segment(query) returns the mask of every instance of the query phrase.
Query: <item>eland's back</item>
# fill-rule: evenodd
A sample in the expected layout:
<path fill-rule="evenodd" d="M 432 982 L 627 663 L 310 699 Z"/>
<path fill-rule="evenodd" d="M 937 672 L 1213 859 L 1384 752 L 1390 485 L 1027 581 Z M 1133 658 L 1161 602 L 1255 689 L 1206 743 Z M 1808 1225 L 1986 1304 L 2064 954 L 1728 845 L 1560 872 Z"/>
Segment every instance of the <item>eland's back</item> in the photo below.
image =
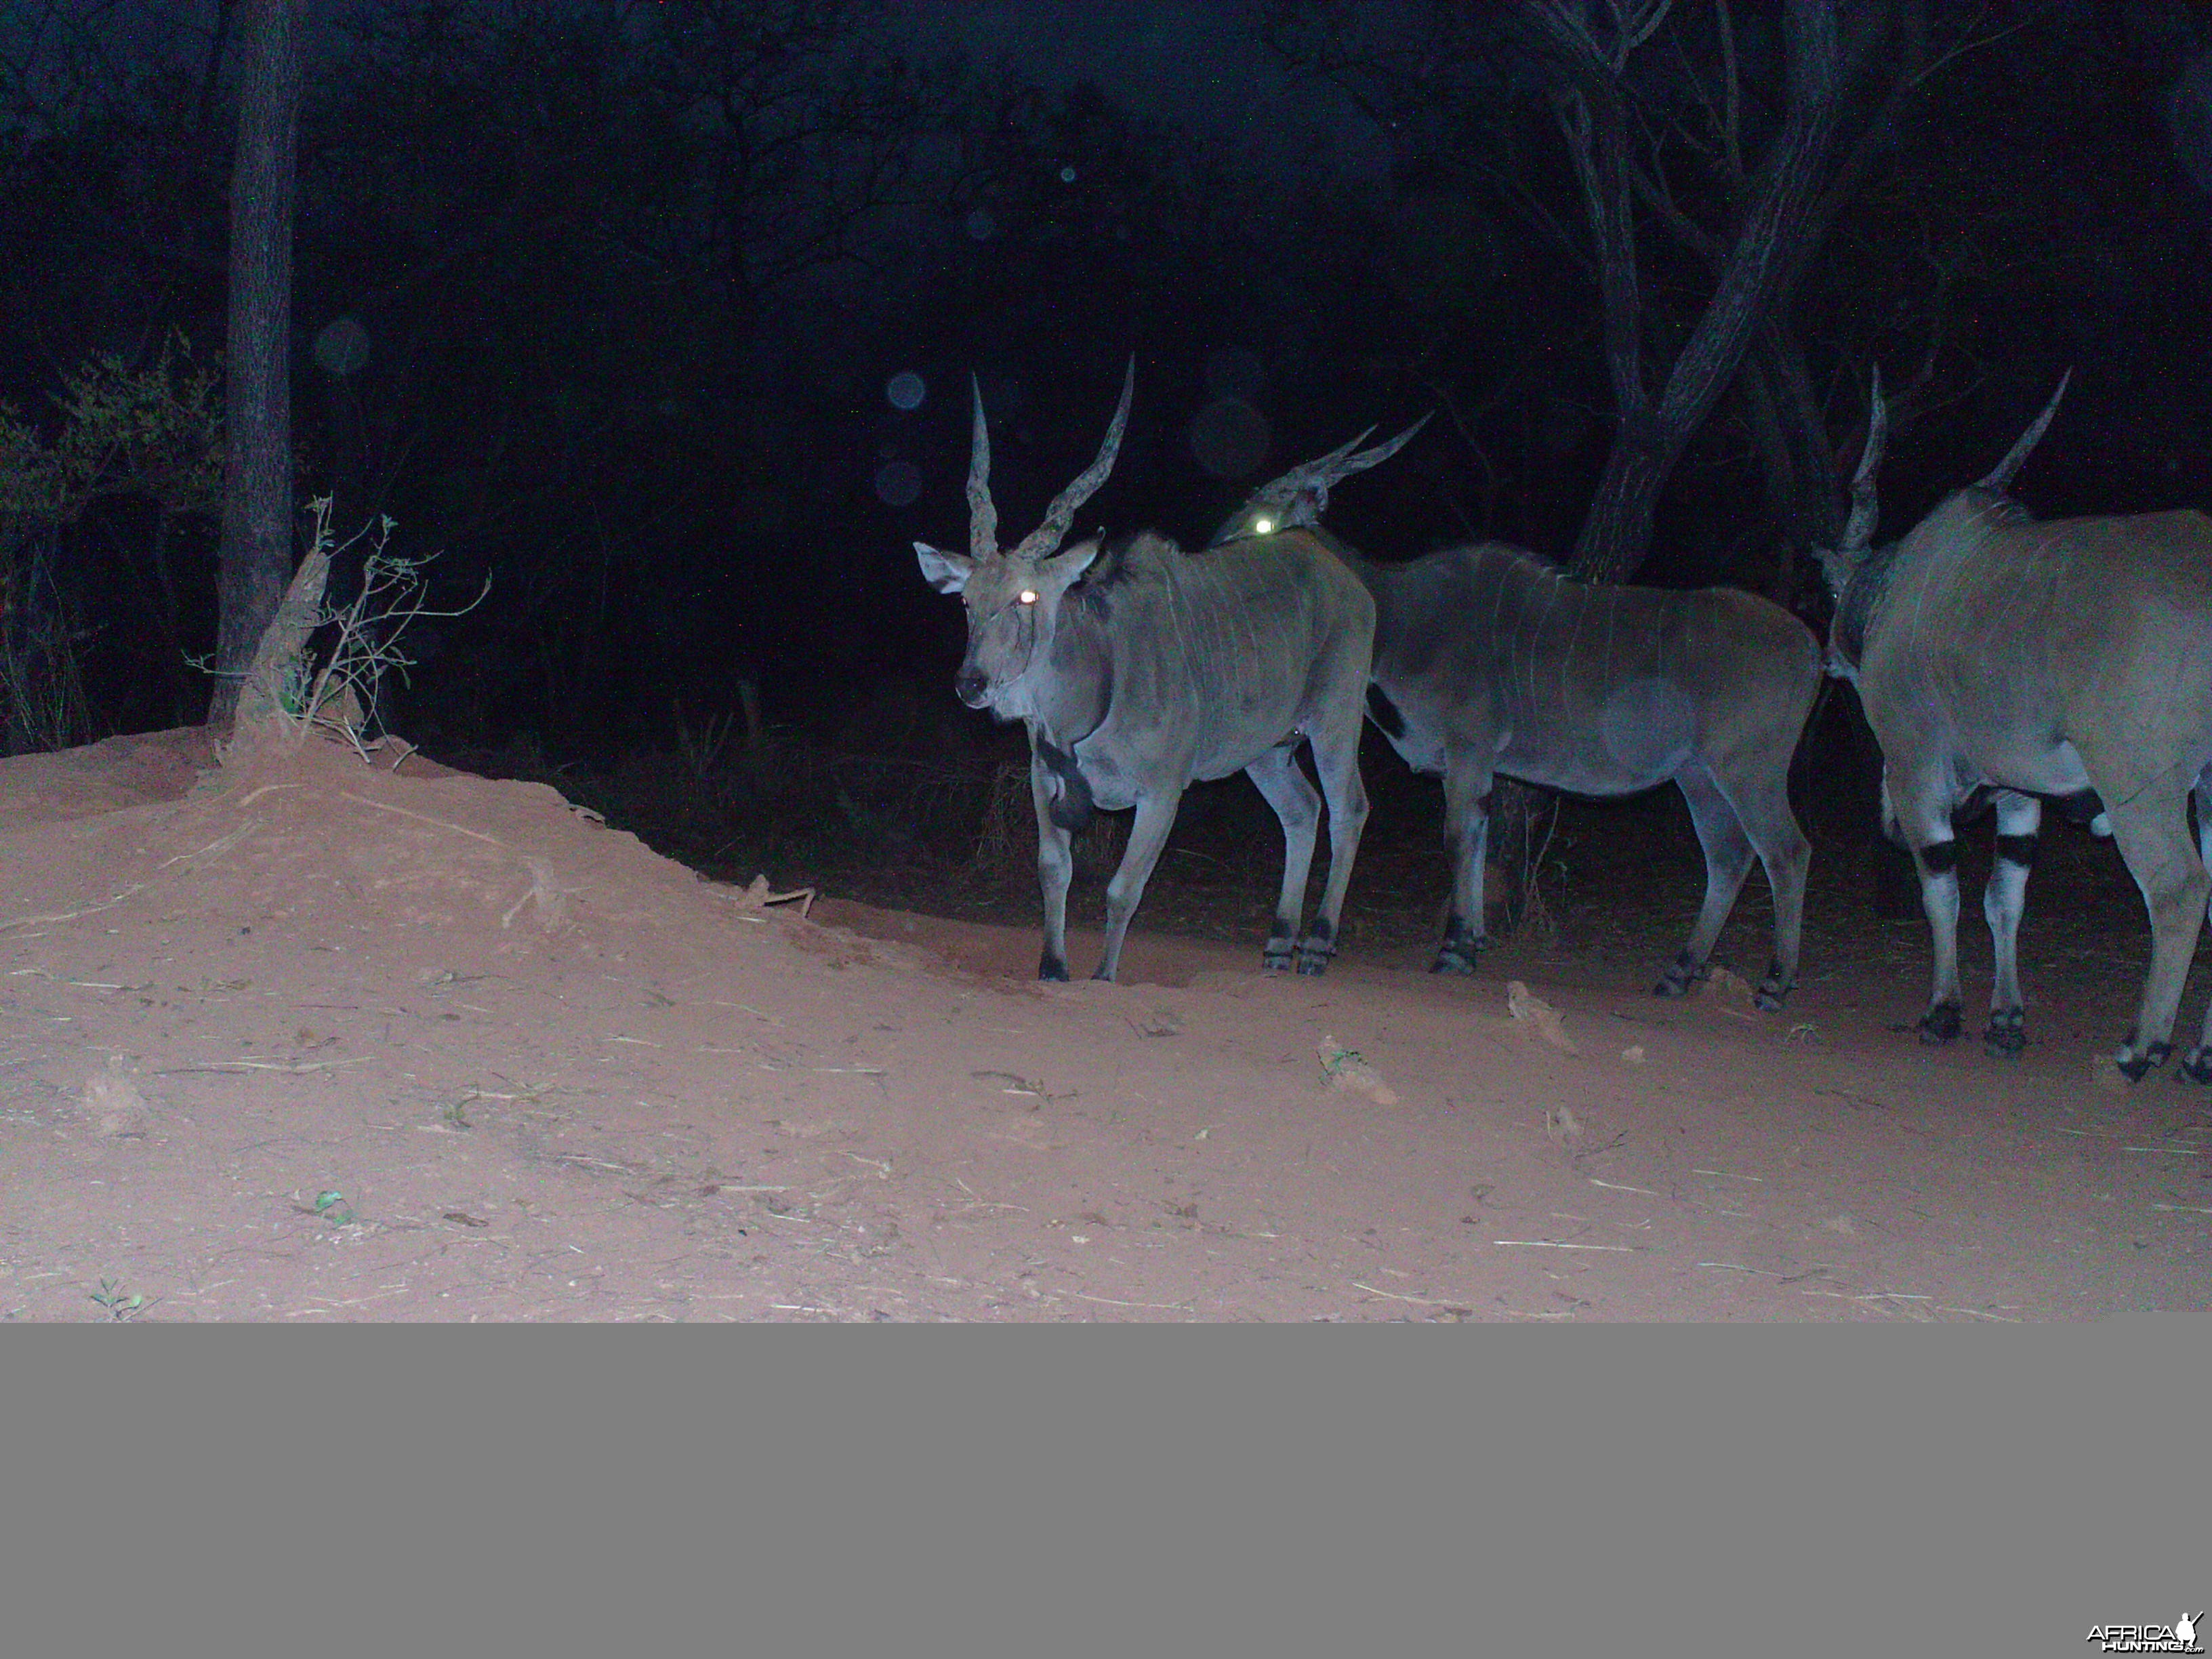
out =
<path fill-rule="evenodd" d="M 1101 569 L 1068 592 L 1060 624 L 1070 650 L 1102 652 L 1109 662 L 1113 691 L 1105 717 L 1085 743 L 1085 773 L 1098 805 L 1131 805 L 1146 770 L 1179 770 L 1186 780 L 1226 777 L 1323 718 L 1346 681 L 1363 684 L 1370 668 L 1376 606 L 1366 589 L 1335 552 L 1308 532 L 1291 532 L 1188 554 L 1153 532 L 1143 532 L 1100 555 Z"/>
<path fill-rule="evenodd" d="M 1400 566 L 1364 566 L 1379 606 L 1374 681 L 1403 720 L 1398 748 L 1418 769 L 1443 770 L 1445 746 L 1457 740 L 1491 748 L 1496 770 L 1531 783 L 1598 797 L 1629 793 L 1668 782 L 1692 755 L 1722 757 L 1784 730 L 1792 751 L 1819 686 L 1819 646 L 1807 628 L 1779 606 L 1736 589 L 1679 591 L 1579 582 L 1524 551 L 1496 543 L 1440 550 Z"/>
<path fill-rule="evenodd" d="M 2130 796 L 2158 773 L 2180 767 L 2193 775 L 2212 759 L 2212 520 L 2194 510 L 2037 521 L 2002 495 L 1978 489 L 1953 494 L 1891 550 L 1882 608 L 1887 623 L 1866 641 L 1857 678 L 1892 727 L 1916 726 L 1925 743 L 1942 738 L 1988 777 L 2017 788 L 2063 796 L 2090 787 L 2086 771 L 2103 773 L 2105 789 Z"/>

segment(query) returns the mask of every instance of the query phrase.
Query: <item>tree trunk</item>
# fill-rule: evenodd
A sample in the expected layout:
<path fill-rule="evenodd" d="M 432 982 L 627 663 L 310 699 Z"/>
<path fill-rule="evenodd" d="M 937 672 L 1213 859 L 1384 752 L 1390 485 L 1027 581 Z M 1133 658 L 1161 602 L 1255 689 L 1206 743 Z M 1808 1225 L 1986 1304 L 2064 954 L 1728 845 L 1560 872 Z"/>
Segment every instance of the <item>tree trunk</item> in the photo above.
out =
<path fill-rule="evenodd" d="M 1835 453 L 1797 339 L 1776 315 L 1770 315 L 1755 338 L 1737 382 L 1743 398 L 1745 421 L 1759 458 L 1768 514 L 1776 528 L 1776 557 L 1764 586 L 1767 596 L 1786 608 L 1796 609 L 1802 594 L 1804 550 L 1835 546 L 1842 528 L 1842 500 Z"/>
<path fill-rule="evenodd" d="M 291 572 L 294 514 L 290 424 L 290 309 L 298 118 L 302 82 L 298 0 L 238 0 L 235 20 L 241 58 L 238 142 L 233 168 L 224 499 L 219 572 L 219 625 L 210 724 L 228 725 L 235 714 L 241 680 L 284 594 Z"/>
<path fill-rule="evenodd" d="M 1863 432 L 1849 439 L 1840 453 L 1830 441 L 1823 404 L 1814 387 L 1790 316 L 1794 294 L 1844 210 L 1859 196 L 1876 161 L 1894 145 L 1902 115 L 1923 93 L 1930 60 L 1926 0 L 1913 0 L 1901 9 L 1891 0 L 1869 0 L 1850 9 L 1838 51 L 1838 96 L 1840 105 L 1879 72 L 1888 82 L 1818 197 L 1797 216 L 1738 383 L 1745 400 L 1745 418 L 1760 462 L 1767 506 L 1778 528 L 1778 567 L 1765 586 L 1770 597 L 1790 605 L 1800 588 L 1797 566 L 1806 549 L 1832 545 L 1841 529 L 1843 459 L 1856 456 Z M 1723 252 L 1699 228 L 1674 213 L 1660 211 L 1659 222 L 1672 230 L 1686 252 L 1708 264 L 1717 281 L 1723 269 Z"/>
<path fill-rule="evenodd" d="M 1589 30 L 1587 13 L 1577 4 L 1532 9 L 1527 18 L 1560 54 L 1576 89 L 1561 104 L 1561 123 L 1588 209 L 1597 268 L 1607 363 L 1618 413 L 1615 439 L 1571 561 L 1574 574 L 1589 581 L 1621 582 L 1632 577 L 1648 555 L 1659 496 L 1681 453 L 1736 374 L 1747 349 L 1802 264 L 1803 242 L 1824 228 L 1819 188 L 1834 138 L 1842 71 L 1832 0 L 1786 0 L 1784 29 L 1789 91 L 1786 119 L 1754 183 L 1742 222 L 1718 269 L 1714 295 L 1672 366 L 1656 404 L 1649 389 L 1633 205 L 1633 123 L 1628 119 L 1627 57 L 1664 15 L 1664 9 L 1613 12 L 1624 33 L 1607 51 Z M 1512 906 L 1504 921 L 1509 932 L 1524 917 L 1534 893 L 1534 845 L 1542 814 L 1537 791 L 1500 784 L 1492 807 L 1492 854 Z"/>
<path fill-rule="evenodd" d="M 1835 129 L 1841 67 L 1832 0 L 1787 0 L 1784 22 L 1788 82 L 1788 112 L 1722 270 L 1714 296 L 1674 363 L 1656 405 L 1644 404 L 1640 363 L 1631 373 L 1615 344 L 1629 331 L 1609 315 L 1607 332 L 1620 421 L 1619 430 L 1571 562 L 1576 573 L 1592 580 L 1620 581 L 1633 574 L 1647 554 L 1659 494 L 1684 448 L 1731 380 L 1770 306 L 1793 269 L 1793 258 L 1811 222 Z M 1583 130 L 1596 153 L 1593 162 L 1577 159 L 1597 233 L 1601 289 L 1610 310 L 1637 287 L 1633 240 L 1619 230 L 1626 167 L 1606 156 L 1609 146 L 1629 143 L 1628 123 L 1602 117 Z M 1608 103 L 1625 96 L 1617 72 L 1594 92 Z M 1576 67 L 1586 82 L 1594 73 L 1586 56 Z"/>
<path fill-rule="evenodd" d="M 1745 391 L 1752 403 L 1755 439 L 1763 454 L 1772 452 L 1767 464 L 1769 506 L 1783 536 L 1796 545 L 1832 546 L 1842 531 L 1842 491 L 1823 412 L 1797 339 L 1777 315 L 1771 315 L 1753 344 Z"/>

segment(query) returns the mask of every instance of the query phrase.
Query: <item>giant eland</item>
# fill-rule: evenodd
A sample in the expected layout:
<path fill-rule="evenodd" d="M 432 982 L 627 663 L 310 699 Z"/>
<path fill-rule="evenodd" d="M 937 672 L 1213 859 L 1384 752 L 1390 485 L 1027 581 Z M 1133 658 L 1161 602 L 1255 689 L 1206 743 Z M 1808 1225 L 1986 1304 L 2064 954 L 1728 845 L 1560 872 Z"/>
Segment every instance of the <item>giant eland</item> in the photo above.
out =
<path fill-rule="evenodd" d="M 1875 478 L 1887 416 L 1877 382 L 1846 546 L 1823 556 L 1837 604 L 1829 647 L 1833 671 L 1853 680 L 1885 759 L 1884 822 L 1913 854 L 1933 937 L 1935 985 L 1919 1028 L 1925 1041 L 1950 1042 L 1961 1026 L 1956 942 L 1959 898 L 1953 816 L 1982 795 L 1993 796 L 1998 812 L 1997 854 L 1984 902 L 1997 961 L 1987 1046 L 2015 1053 L 2025 1042 L 2016 937 L 2044 797 L 2088 813 L 2098 808 L 2143 897 L 2154 933 L 2150 962 L 2135 1023 L 2113 1058 L 2131 1081 L 2166 1060 L 2212 880 L 2212 520 L 2195 511 L 2038 521 L 2006 491 L 2055 413 L 2058 393 L 1996 469 L 1970 488 L 1953 493 L 1897 544 L 1874 547 Z M 2191 1082 L 2212 1082 L 2212 1011 L 2203 1032 L 2178 1068 Z M 2195 793 L 2201 841 L 2191 839 L 2188 801 Z"/>
<path fill-rule="evenodd" d="M 968 556 L 915 544 L 924 577 L 965 602 L 969 645 L 954 686 L 963 703 L 1027 725 L 1045 920 L 1040 978 L 1067 979 L 1064 916 L 1072 871 L 1071 836 L 1096 807 L 1137 809 L 1123 859 L 1108 885 L 1103 952 L 1095 977 L 1114 979 L 1126 933 L 1189 782 L 1246 772 L 1281 821 L 1285 842 L 1284 876 L 1263 964 L 1320 975 L 1336 950 L 1341 909 L 1368 806 L 1357 759 L 1376 609 L 1366 591 L 1343 563 L 1312 537 L 1280 538 L 1190 555 L 1152 532 L 1061 547 L 1074 513 L 1105 481 L 1126 427 L 1133 383 L 1133 358 L 1108 434 L 1093 464 L 1053 501 L 1041 526 L 1011 550 L 1000 549 L 988 482 L 990 448 L 980 387 L 975 387 Z M 1311 929 L 1297 933 L 1324 798 L 1330 823 L 1329 876 Z M 1322 788 L 1317 795 L 1294 754 L 1301 739 L 1310 744 Z"/>
<path fill-rule="evenodd" d="M 1581 582 L 1522 550 L 1494 543 L 1446 549 L 1394 566 L 1367 560 L 1316 529 L 1331 486 L 1396 453 L 1419 425 L 1388 443 L 1358 451 L 1366 434 L 1261 487 L 1216 535 L 1230 546 L 1262 545 L 1287 529 L 1322 537 L 1374 594 L 1377 618 L 1369 714 L 1414 770 L 1443 775 L 1454 878 L 1449 917 L 1431 971 L 1474 972 L 1484 940 L 1484 878 L 1491 790 L 1497 774 L 1589 797 L 1623 796 L 1673 781 L 1686 798 L 1707 867 L 1705 901 L 1690 937 L 1654 990 L 1679 995 L 1700 978 L 1755 854 L 1765 866 L 1773 899 L 1772 956 L 1756 1000 L 1778 1010 L 1796 978 L 1809 846 L 1788 802 L 1788 773 L 1820 679 L 1819 644 L 1803 623 L 1767 600 L 1729 588 L 1688 592 Z"/>

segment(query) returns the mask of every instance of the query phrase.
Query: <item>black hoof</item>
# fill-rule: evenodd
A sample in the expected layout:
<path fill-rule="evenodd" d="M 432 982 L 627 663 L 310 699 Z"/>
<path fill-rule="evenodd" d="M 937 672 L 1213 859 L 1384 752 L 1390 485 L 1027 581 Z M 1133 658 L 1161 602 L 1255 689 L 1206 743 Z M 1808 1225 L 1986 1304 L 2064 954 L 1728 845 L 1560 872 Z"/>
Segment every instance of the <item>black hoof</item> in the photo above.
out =
<path fill-rule="evenodd" d="M 1041 981 L 1066 982 L 1069 979 L 1069 973 L 1064 959 L 1048 952 L 1042 957 L 1037 976 Z"/>
<path fill-rule="evenodd" d="M 1918 1022 L 1917 1028 L 1921 1042 L 1932 1046 L 1938 1046 L 1952 1042 L 1958 1037 L 1962 1028 L 1961 1009 L 1957 1003 L 1948 1002 L 1932 1006 Z"/>
<path fill-rule="evenodd" d="M 1668 997 L 1686 995 L 1695 983 L 1705 978 L 1709 970 L 1706 965 L 1694 961 L 1686 950 L 1679 953 L 1653 991 L 1655 996 Z"/>
<path fill-rule="evenodd" d="M 2133 1036 L 2115 1057 L 2116 1067 L 2129 1082 L 2137 1082 L 2150 1070 L 2161 1064 L 2171 1056 L 2171 1043 L 2163 1042 L 2151 1044 L 2138 1054 L 2132 1053 L 2135 1046 Z"/>
<path fill-rule="evenodd" d="M 1301 975 L 1319 975 L 1325 973 L 1329 961 L 1337 952 L 1336 930 L 1328 917 L 1317 917 L 1298 947 L 1297 970 Z"/>
<path fill-rule="evenodd" d="M 1449 923 L 1430 969 L 1433 973 L 1474 974 L 1477 970 L 1480 954 L 1486 942 L 1485 937 L 1473 929 L 1462 920 L 1455 917 Z"/>
<path fill-rule="evenodd" d="M 1997 1057 L 2015 1058 L 2023 1051 L 2027 1044 L 2021 1011 L 2013 1010 L 1993 1015 L 1982 1037 L 1985 1052 Z"/>
<path fill-rule="evenodd" d="M 1771 961 L 1763 981 L 1754 995 L 1754 1006 L 1762 1012 L 1774 1014 L 1782 1012 L 1784 1001 L 1795 982 L 1786 976 L 1779 961 Z"/>
<path fill-rule="evenodd" d="M 2212 1084 L 2212 1046 L 2201 1045 L 2190 1052 L 2177 1068 L 2177 1080 L 2199 1085 Z"/>

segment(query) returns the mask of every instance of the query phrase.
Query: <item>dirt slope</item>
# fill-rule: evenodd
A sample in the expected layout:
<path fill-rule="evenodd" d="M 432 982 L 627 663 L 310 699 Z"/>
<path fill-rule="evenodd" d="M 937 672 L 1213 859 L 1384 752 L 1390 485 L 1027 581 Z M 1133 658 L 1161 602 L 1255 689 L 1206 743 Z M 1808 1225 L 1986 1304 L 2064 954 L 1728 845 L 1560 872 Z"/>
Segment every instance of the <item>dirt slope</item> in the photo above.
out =
<path fill-rule="evenodd" d="M 1435 980 L 1413 950 L 1345 960 L 1322 981 L 1263 977 L 1250 949 L 1137 933 L 1119 986 L 1036 984 L 1035 934 L 817 901 L 810 917 L 703 882 L 532 784 L 483 781 L 411 761 L 395 775 L 325 748 L 236 774 L 213 769 L 203 734 L 182 732 L 0 765 L 0 1317 L 42 1319 L 1698 1319 L 2051 1320 L 2212 1304 L 2212 1140 L 2201 1095 L 2159 1077 L 2130 1091 L 2090 1063 L 2138 969 L 2074 1020 L 2041 1011 L 2023 1060 L 1927 1051 L 1889 1027 L 1917 1012 L 1918 973 L 1829 961 L 1779 1020 L 1754 1015 L 1729 985 L 1680 1004 L 1650 998 L 1650 962 L 1507 954 L 1475 980 Z M 2043 968 L 2043 1001 L 2063 1006 L 2076 988 Z"/>

